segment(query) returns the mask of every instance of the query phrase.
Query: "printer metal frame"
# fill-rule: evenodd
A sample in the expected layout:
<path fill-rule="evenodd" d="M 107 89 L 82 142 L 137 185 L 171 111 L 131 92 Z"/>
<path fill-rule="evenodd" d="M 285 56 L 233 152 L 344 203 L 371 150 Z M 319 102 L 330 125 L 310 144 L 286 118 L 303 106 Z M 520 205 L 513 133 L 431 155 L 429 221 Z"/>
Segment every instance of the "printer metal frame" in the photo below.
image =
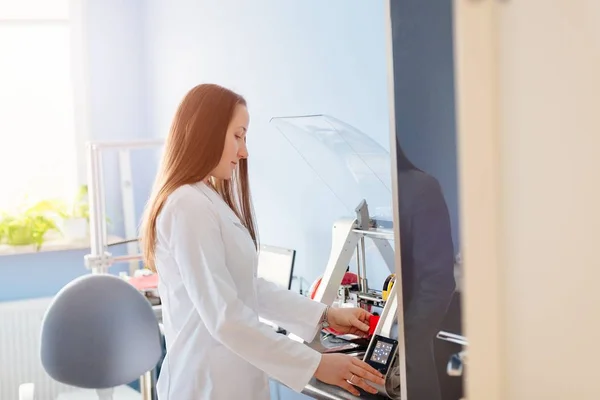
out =
<path fill-rule="evenodd" d="M 325 270 L 313 299 L 331 306 L 338 296 L 340 286 L 351 260 L 356 252 L 358 276 L 359 280 L 359 291 L 365 294 L 369 288 L 366 276 L 365 245 L 365 238 L 371 239 L 375 245 L 390 273 L 396 273 L 395 254 L 393 247 L 394 231 L 388 229 L 374 228 L 368 212 L 366 201 L 364 199 L 356 209 L 356 218 L 341 219 L 335 222 L 332 229 L 332 243 L 329 257 Z M 394 399 L 406 400 L 406 373 L 404 343 L 403 314 L 401 310 L 401 301 L 397 287 L 401 292 L 401 279 L 392 286 L 387 300 L 384 304 L 381 313 L 380 318 L 372 336 L 372 341 L 379 336 L 390 338 L 394 324 L 398 323 L 397 336 L 398 343 L 395 356 L 398 360 L 399 373 L 401 389 L 399 397 Z M 316 350 L 323 352 L 326 348 L 321 342 L 320 331 L 308 345 Z M 310 386 L 305 392 L 310 395 L 319 391 L 327 391 L 327 388 Z M 384 387 L 378 387 L 381 398 L 392 398 L 387 393 Z M 360 357 L 366 357 L 367 354 L 356 354 Z M 289 335 L 296 340 L 301 340 L 293 335 Z M 374 344 L 370 342 L 369 349 Z M 330 394 L 332 398 L 338 398 Z"/>
<path fill-rule="evenodd" d="M 107 274 L 110 267 L 117 263 L 131 263 L 130 272 L 137 267 L 137 263 L 142 260 L 142 256 L 139 252 L 136 241 L 130 241 L 127 246 L 127 255 L 121 256 L 113 256 L 108 250 L 106 222 L 105 194 L 102 153 L 108 150 L 116 150 L 119 154 L 120 177 L 124 217 L 125 233 L 128 237 L 137 237 L 130 154 L 130 150 L 158 147 L 164 144 L 164 140 L 150 140 L 146 141 L 126 142 L 87 142 L 87 167 L 88 189 L 90 236 L 90 253 L 84 256 L 84 265 L 94 274 Z M 140 377 L 141 400 L 153 400 L 157 397 L 154 388 L 154 374 L 152 370 Z"/>
<path fill-rule="evenodd" d="M 108 150 L 118 151 L 119 157 L 120 178 L 125 229 L 125 233 L 128 237 L 137 238 L 137 231 L 135 213 L 130 152 L 130 150 L 158 147 L 164 144 L 164 140 L 150 140 L 146 141 L 124 142 L 88 142 L 87 147 L 87 167 L 90 233 L 90 253 L 84 257 L 86 267 L 94 273 L 107 273 L 112 264 L 126 262 L 135 263 L 142 259 L 135 241 L 128 243 L 127 256 L 114 256 L 106 250 L 108 246 L 107 239 L 105 195 L 104 177 L 102 159 L 102 153 Z"/>

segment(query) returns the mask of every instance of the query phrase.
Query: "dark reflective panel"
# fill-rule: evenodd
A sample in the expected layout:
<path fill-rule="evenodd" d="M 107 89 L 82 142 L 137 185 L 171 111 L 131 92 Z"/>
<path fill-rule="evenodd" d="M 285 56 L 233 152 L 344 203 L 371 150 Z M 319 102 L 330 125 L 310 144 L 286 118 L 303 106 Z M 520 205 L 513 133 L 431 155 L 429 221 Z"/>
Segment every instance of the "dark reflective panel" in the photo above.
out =
<path fill-rule="evenodd" d="M 449 359 L 463 350 L 461 345 L 438 338 L 440 331 L 461 334 L 460 294 L 455 265 L 459 252 L 455 109 L 452 27 L 452 2 L 448 0 L 435 0 L 424 2 L 417 0 L 392 0 L 391 7 L 396 151 L 398 202 L 400 225 L 405 348 L 407 372 L 407 392 L 409 400 L 459 400 L 462 396 L 462 378 L 448 373 Z"/>

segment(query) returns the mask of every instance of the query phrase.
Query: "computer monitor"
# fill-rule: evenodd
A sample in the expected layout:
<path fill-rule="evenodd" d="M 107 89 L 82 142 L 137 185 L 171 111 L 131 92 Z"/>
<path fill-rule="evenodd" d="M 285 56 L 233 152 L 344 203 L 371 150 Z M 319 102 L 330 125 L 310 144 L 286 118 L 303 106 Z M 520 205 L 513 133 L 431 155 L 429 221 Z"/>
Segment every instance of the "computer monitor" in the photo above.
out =
<path fill-rule="evenodd" d="M 257 276 L 274 283 L 286 289 L 291 289 L 295 257 L 295 250 L 261 244 L 258 255 L 258 265 Z"/>

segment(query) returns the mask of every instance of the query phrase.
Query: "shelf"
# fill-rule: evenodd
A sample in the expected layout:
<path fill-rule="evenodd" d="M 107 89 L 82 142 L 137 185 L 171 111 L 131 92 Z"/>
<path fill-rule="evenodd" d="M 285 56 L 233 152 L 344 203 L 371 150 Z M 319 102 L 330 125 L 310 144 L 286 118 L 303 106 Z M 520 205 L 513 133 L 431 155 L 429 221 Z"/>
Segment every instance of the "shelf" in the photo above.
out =
<path fill-rule="evenodd" d="M 77 240 L 69 240 L 60 238 L 46 241 L 39 250 L 36 250 L 35 245 L 12 246 L 6 245 L 0 245 L 0 257 L 3 256 L 19 255 L 61 251 L 90 249 L 90 243 L 89 239 Z M 125 240 L 117 236 L 108 235 L 108 244 L 119 242 Z"/>

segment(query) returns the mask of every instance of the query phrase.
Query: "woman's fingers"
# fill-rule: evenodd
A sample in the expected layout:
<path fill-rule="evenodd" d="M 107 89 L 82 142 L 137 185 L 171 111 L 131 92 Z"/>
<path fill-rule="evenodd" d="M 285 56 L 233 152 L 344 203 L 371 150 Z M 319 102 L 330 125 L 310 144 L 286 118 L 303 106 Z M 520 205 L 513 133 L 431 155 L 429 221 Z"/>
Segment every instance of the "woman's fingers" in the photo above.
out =
<path fill-rule="evenodd" d="M 353 377 L 351 383 L 352 383 L 366 391 L 375 394 L 377 393 L 377 388 L 373 387 L 371 383 L 379 384 L 380 386 L 384 385 L 385 381 L 377 375 L 375 375 L 358 367 L 354 366 L 351 369 Z"/>
<path fill-rule="evenodd" d="M 348 382 L 363 389 L 365 391 L 373 394 L 377 394 L 377 389 L 372 386 L 365 380 L 359 376 L 354 374 L 352 374 L 352 378 Z"/>
<path fill-rule="evenodd" d="M 378 390 L 369 383 L 377 384 L 383 386 L 385 383 L 384 376 L 368 364 L 358 359 L 353 359 L 349 369 L 350 377 L 347 378 L 348 382 L 363 389 L 367 392 L 376 394 Z"/>
<path fill-rule="evenodd" d="M 355 317 L 354 316 L 351 320 L 351 323 L 354 328 L 355 329 L 364 333 L 369 331 L 369 325 L 363 322 L 357 318 Z"/>
<path fill-rule="evenodd" d="M 360 337 L 365 338 L 369 336 L 369 332 L 365 332 L 357 328 L 353 327 L 349 330 L 349 332 L 347 333 Z"/>
<path fill-rule="evenodd" d="M 385 383 L 384 378 L 382 378 L 378 373 L 377 375 L 373 373 L 354 365 L 351 368 L 351 373 L 357 376 L 366 380 L 377 384 L 382 385 Z"/>
<path fill-rule="evenodd" d="M 359 397 L 360 393 L 357 388 L 362 388 L 365 392 L 375 394 L 378 392 L 372 385 L 384 385 L 384 378 L 382 374 L 365 362 L 348 355 L 336 354 L 324 354 L 318 367 L 315 373 L 315 377 L 322 382 L 336 385 L 354 395 Z"/>
<path fill-rule="evenodd" d="M 379 378 L 373 381 L 380 384 L 380 380 L 382 385 L 384 376 L 378 371 L 367 363 L 356 358 L 353 358 L 352 361 L 353 365 L 361 370 L 365 372 L 367 372 Z"/>
<path fill-rule="evenodd" d="M 355 388 L 354 388 L 352 384 L 348 383 L 348 381 L 343 380 L 337 385 L 344 389 L 356 396 L 358 396 L 360 395 L 359 391 Z M 353 378 L 356 379 L 358 378 Z"/>

